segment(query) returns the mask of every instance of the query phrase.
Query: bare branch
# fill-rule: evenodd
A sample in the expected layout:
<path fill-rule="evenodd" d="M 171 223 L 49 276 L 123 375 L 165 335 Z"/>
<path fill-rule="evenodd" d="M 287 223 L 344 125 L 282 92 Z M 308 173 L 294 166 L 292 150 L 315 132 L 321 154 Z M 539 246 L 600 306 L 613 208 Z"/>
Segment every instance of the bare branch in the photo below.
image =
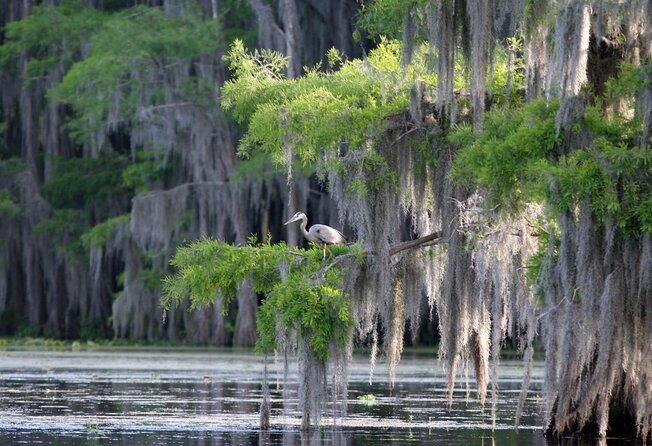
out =
<path fill-rule="evenodd" d="M 440 241 L 440 236 L 439 231 L 431 234 L 421 237 L 417 239 L 399 243 L 395 244 L 391 246 L 389 252 L 389 256 L 392 256 L 409 249 L 419 248 L 424 246 L 425 244 L 432 245 L 434 241 Z"/>

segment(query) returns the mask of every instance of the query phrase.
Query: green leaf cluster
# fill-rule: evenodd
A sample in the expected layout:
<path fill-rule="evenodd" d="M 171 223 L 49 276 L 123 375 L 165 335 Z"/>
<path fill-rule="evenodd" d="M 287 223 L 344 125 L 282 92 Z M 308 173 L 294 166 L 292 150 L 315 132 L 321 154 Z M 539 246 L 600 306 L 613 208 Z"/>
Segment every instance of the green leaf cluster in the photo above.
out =
<path fill-rule="evenodd" d="M 300 335 L 309 337 L 311 347 L 319 358 L 327 359 L 329 351 L 329 345 L 334 344 L 340 347 L 344 345 L 353 326 L 350 298 L 342 292 L 339 271 L 330 269 L 320 283 L 314 283 L 305 277 L 305 272 L 294 272 L 290 274 L 287 281 L 278 283 L 267 298 L 263 301 L 258 314 L 258 338 L 257 349 L 262 352 L 270 352 L 276 348 L 279 329 L 296 329 Z"/>
<path fill-rule="evenodd" d="M 383 36 L 395 39 L 400 39 L 404 31 L 406 16 L 408 9 L 412 8 L 413 12 L 417 17 L 418 29 L 423 29 L 425 21 L 425 7 L 429 2 L 425 0 L 371 0 L 363 3 L 357 23 L 357 27 L 365 31 L 369 37 L 377 39 Z"/>
<path fill-rule="evenodd" d="M 0 218 L 5 219 L 13 219 L 19 217 L 21 214 L 21 210 L 17 199 L 12 192 L 8 189 L 4 188 L 0 188 Z"/>
<path fill-rule="evenodd" d="M 169 168 L 161 158 L 155 151 L 143 149 L 136 152 L 136 161 L 126 166 L 122 172 L 122 181 L 125 187 L 133 191 L 137 194 L 151 190 L 153 184 L 163 179 L 167 169 Z"/>
<path fill-rule="evenodd" d="M 537 305 L 541 308 L 545 306 L 545 295 L 543 291 L 547 285 L 542 274 L 545 266 L 549 262 L 555 264 L 559 257 L 559 253 L 561 242 L 560 234 L 561 230 L 558 223 L 554 219 L 548 220 L 544 219 L 543 221 L 533 223 L 538 236 L 537 241 L 537 250 L 527 261 L 527 272 L 526 276 L 529 283 L 533 288 L 535 295 Z"/>
<path fill-rule="evenodd" d="M 347 189 L 347 193 L 354 194 L 359 197 L 365 197 L 370 191 L 374 192 L 380 190 L 383 185 L 388 185 L 398 192 L 398 174 L 394 166 L 390 164 L 384 156 L 372 148 L 368 143 L 366 149 L 358 152 L 354 161 L 347 163 L 341 160 L 333 160 L 331 169 L 341 176 L 346 176 L 353 169 L 364 172 L 364 177 L 359 176 L 350 180 Z"/>
<path fill-rule="evenodd" d="M 126 160 L 121 157 L 107 154 L 96 158 L 74 158 L 66 159 L 59 157 L 53 158 L 53 170 L 51 176 L 41 189 L 42 194 L 55 208 L 76 209 L 85 209 L 89 206 L 106 206 L 108 198 L 114 195 L 127 192 L 120 175 L 115 175 L 126 167 Z"/>
<path fill-rule="evenodd" d="M 511 37 L 506 39 L 505 44 L 496 46 L 494 57 L 490 88 L 492 104 L 498 106 L 517 106 L 523 104 L 525 96 L 525 63 L 523 55 L 523 41 L 518 37 Z M 512 58 L 510 63 L 510 54 L 511 52 Z"/>
<path fill-rule="evenodd" d="M 50 218 L 39 223 L 34 227 L 34 233 L 38 235 L 43 234 L 50 236 L 58 250 L 64 251 L 71 255 L 78 260 L 81 260 L 84 252 L 84 247 L 81 241 L 81 236 L 89 227 L 86 213 L 78 209 L 53 209 L 52 214 Z"/>
<path fill-rule="evenodd" d="M 575 211 L 584 200 L 588 200 L 590 206 L 598 221 L 605 222 L 608 218 L 613 217 L 619 230 L 630 236 L 638 237 L 643 233 L 652 234 L 652 152 L 649 147 L 641 147 L 636 136 L 641 134 L 641 122 L 636 119 L 628 119 L 621 117 L 605 118 L 595 106 L 586 110 L 583 122 L 595 137 L 589 146 L 560 157 L 557 162 L 548 166 L 545 176 L 550 185 L 549 201 L 558 212 Z"/>
<path fill-rule="evenodd" d="M 120 97 L 119 118 L 126 125 L 137 118 L 137 104 L 146 104 L 151 107 L 164 106 L 167 99 L 163 93 L 163 86 L 173 81 L 174 70 L 184 61 L 188 62 L 203 54 L 210 54 L 218 48 L 218 28 L 216 20 L 204 20 L 197 14 L 188 13 L 181 17 L 168 17 L 159 9 L 140 6 L 132 8 L 107 16 L 99 28 L 90 33 L 90 51 L 88 57 L 72 65 L 61 82 L 50 89 L 49 96 L 51 101 L 72 104 L 75 114 L 68 124 L 71 135 L 80 142 L 87 140 L 93 132 L 105 125 L 112 104 L 116 97 Z M 204 84 L 197 76 L 188 76 L 184 84 L 178 86 L 178 91 L 183 100 L 190 100 L 200 106 L 210 107 L 213 103 L 212 86 Z"/>
<path fill-rule="evenodd" d="M 486 114 L 484 131 L 476 135 L 469 126 L 460 126 L 449 135 L 449 140 L 461 147 L 452 170 L 453 180 L 485 189 L 490 206 L 500 206 L 508 212 L 518 211 L 525 202 L 542 202 L 556 215 L 568 212 L 575 215 L 583 202 L 587 201 L 598 221 L 605 222 L 609 217 L 613 217 L 619 229 L 625 234 L 636 237 L 644 233 L 652 234 L 652 153 L 649 148 L 640 146 L 641 122 L 636 118 L 606 117 L 598 107 L 588 107 L 580 120 L 573 125 L 574 131 L 586 129 L 592 138 L 585 146 L 560 155 L 560 149 L 565 143 L 557 134 L 555 119 L 558 107 L 556 102 L 548 103 L 540 100 L 515 109 L 497 109 Z"/>
<path fill-rule="evenodd" d="M 545 192 L 542 188 L 542 173 L 541 164 L 553 156 L 553 150 L 559 142 L 555 126 L 555 117 L 559 103 L 539 100 L 518 108 L 502 108 L 486 113 L 482 133 L 475 133 L 469 124 L 456 126 L 448 136 L 450 142 L 461 147 L 455 158 L 451 173 L 453 180 L 482 188 L 488 192 L 487 200 L 490 206 L 500 205 L 509 212 L 517 211 L 527 201 L 542 201 Z"/>
<path fill-rule="evenodd" d="M 63 0 L 60 5 L 56 7 L 48 4 L 42 4 L 35 7 L 30 15 L 20 21 L 11 22 L 4 27 L 5 41 L 0 48 L 0 67 L 7 70 L 16 70 L 17 62 L 23 52 L 27 52 L 28 58 L 26 66 L 26 80 L 50 74 L 58 65 L 68 69 L 80 56 L 81 47 L 88 37 L 98 31 L 103 24 L 107 15 L 93 8 L 88 8 L 83 0 Z"/>
<path fill-rule="evenodd" d="M 170 263 L 177 271 L 176 275 L 165 278 L 163 287 L 164 293 L 161 303 L 166 310 L 174 303 L 178 304 L 190 298 L 191 309 L 205 307 L 213 304 L 219 291 L 222 295 L 224 304 L 223 309 L 227 309 L 230 302 L 236 295 L 238 286 L 247 276 L 258 253 L 250 246 L 240 248 L 218 240 L 206 238 L 179 247 Z M 259 256 L 260 264 L 264 265 L 269 256 Z M 257 289 L 262 286 L 262 282 L 256 282 Z"/>
<path fill-rule="evenodd" d="M 80 236 L 80 240 L 84 247 L 97 246 L 105 246 L 109 241 L 115 232 L 121 224 L 128 222 L 130 218 L 130 213 L 110 218 L 94 226 Z"/>
<path fill-rule="evenodd" d="M 652 74 L 652 61 L 639 65 L 629 62 L 622 61 L 619 66 L 618 75 L 606 81 L 607 99 L 616 99 L 624 96 L 637 94 L 644 89 L 652 87 L 649 79 Z"/>
<path fill-rule="evenodd" d="M 0 175 L 11 175 L 16 174 L 25 170 L 27 166 L 19 158 L 15 157 L 11 157 L 9 158 L 0 160 Z"/>
<path fill-rule="evenodd" d="M 326 150 L 337 151 L 342 143 L 350 149 L 358 148 L 364 143 L 381 135 L 387 127 L 388 117 L 403 112 L 409 103 L 410 88 L 418 81 L 433 85 L 434 78 L 425 68 L 423 51 L 408 68 L 400 65 L 400 43 L 384 40 L 365 60 L 344 61 L 338 71 L 325 73 L 311 68 L 302 78 L 288 79 L 282 74 L 287 60 L 275 52 L 263 51 L 247 52 L 242 42 L 236 41 L 225 57 L 235 76 L 223 86 L 223 106 L 237 121 L 248 125 L 248 131 L 240 142 L 239 153 L 245 157 L 255 150 L 260 150 L 270 155 L 274 163 L 287 164 L 287 149 L 291 147 L 294 157 L 306 165 L 312 165 Z M 330 59 L 337 60 L 332 53 Z"/>
<path fill-rule="evenodd" d="M 165 275 L 164 271 L 156 266 L 156 255 L 149 251 L 145 251 L 142 258 L 143 262 L 142 268 L 138 274 L 138 279 L 149 292 L 154 292 L 160 288 Z"/>
<path fill-rule="evenodd" d="M 321 247 L 289 250 L 286 244 L 257 244 L 254 239 L 247 246 L 236 246 L 209 238 L 205 238 L 180 247 L 171 261 L 177 273 L 164 279 L 161 304 L 165 309 L 189 299 L 191 309 L 201 308 L 214 304 L 218 296 L 223 296 L 223 311 L 227 310 L 241 283 L 251 277 L 255 292 L 266 296 L 258 312 L 258 328 L 257 350 L 261 352 L 272 352 L 277 346 L 277 334 L 283 329 L 291 329 L 310 339 L 310 345 L 319 357 L 326 358 L 331 344 L 342 346 L 346 340 L 352 323 L 350 298 L 343 292 L 338 261 L 338 256 L 345 255 L 360 256 L 358 247 L 333 246 L 334 259 L 327 263 L 323 263 Z"/>
<path fill-rule="evenodd" d="M 52 171 L 49 178 L 41 188 L 41 193 L 53 207 L 50 219 L 39 224 L 36 232 L 49 232 L 57 235 L 54 240 L 59 246 L 78 255 L 91 246 L 104 246 L 110 239 L 119 225 L 128 219 L 128 215 L 112 216 L 116 210 L 115 205 L 124 203 L 123 213 L 128 211 L 129 198 L 134 194 L 134 186 L 125 180 L 125 171 L 131 167 L 132 173 L 140 164 L 128 165 L 127 158 L 112 152 L 107 152 L 96 158 L 73 158 L 67 159 L 56 157 L 52 159 Z"/>

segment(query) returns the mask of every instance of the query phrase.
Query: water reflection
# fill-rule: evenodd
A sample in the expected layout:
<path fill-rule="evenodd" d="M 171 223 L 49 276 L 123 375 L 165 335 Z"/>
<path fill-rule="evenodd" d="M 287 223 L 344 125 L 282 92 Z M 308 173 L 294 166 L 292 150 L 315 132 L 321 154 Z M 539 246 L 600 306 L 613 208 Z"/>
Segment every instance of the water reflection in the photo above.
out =
<path fill-rule="evenodd" d="M 496 408 L 496 431 L 491 429 L 491 407 L 481 407 L 472 397 L 467 399 L 467 386 L 463 381 L 456 389 L 455 402 L 449 410 L 443 370 L 430 356 L 406 355 L 398 368 L 395 388 L 390 391 L 387 381 L 377 371 L 374 383 L 369 384 L 366 357 L 356 357 L 350 369 L 349 416 L 333 421 L 331 402 L 324 403 L 323 428 L 309 433 L 299 432 L 295 373 L 290 373 L 288 387 L 273 385 L 284 381 L 281 364 L 271 367 L 271 431 L 261 433 L 258 429 L 258 409 L 261 399 L 262 359 L 254 355 L 230 352 L 99 351 L 84 352 L 0 351 L 0 444 L 87 445 L 197 445 L 232 444 L 255 445 L 323 445 L 431 444 L 452 445 L 546 445 L 540 431 L 540 391 L 542 383 L 542 364 L 536 364 L 521 429 L 517 432 L 512 428 L 522 369 L 520 363 L 505 361 L 500 368 L 500 394 Z M 597 441 L 571 444 L 629 444 L 611 440 L 601 443 Z"/>
<path fill-rule="evenodd" d="M 336 432 L 321 431 L 306 434 L 293 431 L 273 431 L 262 433 L 252 432 L 207 432 L 200 435 L 190 432 L 108 432 L 80 434 L 76 433 L 46 432 L 4 432 L 1 437 L 3 444 L 30 445 L 39 444 L 68 446 L 109 445 L 177 445 L 181 446 L 236 445 L 261 445 L 298 446 L 337 445 L 347 446 L 352 445 L 467 445 L 476 446 L 532 445 L 586 446 L 591 445 L 628 445 L 641 444 L 632 441 L 615 439 L 600 440 L 563 440 L 557 443 L 548 443 L 540 436 L 523 435 L 514 431 L 497 431 L 492 434 L 469 431 L 447 432 L 426 436 L 416 433 L 412 436 L 405 436 L 405 432 L 389 429 L 384 432 L 350 432 L 340 430 Z"/>

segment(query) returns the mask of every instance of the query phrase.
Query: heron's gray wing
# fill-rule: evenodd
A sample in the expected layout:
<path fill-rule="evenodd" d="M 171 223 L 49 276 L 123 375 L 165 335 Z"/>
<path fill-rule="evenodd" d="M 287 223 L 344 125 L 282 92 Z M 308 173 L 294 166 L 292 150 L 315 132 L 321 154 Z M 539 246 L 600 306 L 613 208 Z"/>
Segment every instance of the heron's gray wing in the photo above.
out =
<path fill-rule="evenodd" d="M 320 224 L 316 224 L 310 227 L 309 233 L 319 240 L 322 243 L 327 244 L 331 244 L 346 243 L 346 237 L 339 231 L 329 226 Z"/>

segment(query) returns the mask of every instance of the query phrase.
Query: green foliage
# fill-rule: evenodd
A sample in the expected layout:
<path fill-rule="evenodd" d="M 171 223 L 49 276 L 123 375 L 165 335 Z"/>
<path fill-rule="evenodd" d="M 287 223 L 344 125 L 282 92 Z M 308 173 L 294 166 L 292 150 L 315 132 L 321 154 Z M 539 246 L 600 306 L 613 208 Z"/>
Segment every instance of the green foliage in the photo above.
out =
<path fill-rule="evenodd" d="M 0 161 L 0 175 L 10 175 L 18 173 L 24 171 L 26 168 L 25 164 L 19 158 L 15 157 L 11 157 Z"/>
<path fill-rule="evenodd" d="M 158 157 L 156 152 L 149 150 L 139 150 L 136 154 L 136 162 L 129 165 L 122 171 L 122 178 L 124 186 L 132 190 L 137 194 L 150 190 L 153 183 L 162 180 L 166 169 L 165 162 Z"/>
<path fill-rule="evenodd" d="M 114 234 L 120 224 L 129 221 L 130 214 L 126 214 L 110 218 L 101 223 L 98 224 L 85 232 L 80 236 L 80 240 L 84 247 L 97 246 L 105 246 Z"/>
<path fill-rule="evenodd" d="M 270 269 L 270 264 L 277 265 L 284 256 L 289 256 L 284 245 L 272 245 L 267 249 L 258 249 L 251 245 L 240 247 L 216 240 L 206 238 L 178 248 L 170 263 L 179 272 L 164 279 L 162 305 L 167 309 L 173 303 L 179 303 L 189 297 L 192 309 L 208 306 L 214 303 L 218 291 L 222 294 L 224 301 L 223 310 L 227 309 L 230 302 L 236 295 L 238 285 L 254 270 L 254 287 L 257 292 L 269 291 L 264 287 L 270 273 L 272 281 L 279 274 L 274 268 Z"/>
<path fill-rule="evenodd" d="M 233 73 L 235 78 L 250 78 L 261 81 L 272 79 L 283 79 L 283 70 L 287 67 L 288 61 L 287 57 L 277 52 L 266 49 L 255 49 L 253 53 L 249 53 L 241 40 L 236 39 L 231 46 L 229 52 L 224 57 L 225 61 L 230 62 L 228 67 Z"/>
<path fill-rule="evenodd" d="M 618 74 L 615 78 L 611 78 L 606 82 L 607 96 L 608 99 L 618 98 L 623 96 L 636 94 L 646 88 L 652 87 L 649 80 L 652 72 L 652 63 L 649 62 L 645 64 L 639 65 L 629 62 L 621 61 L 619 67 Z"/>
<path fill-rule="evenodd" d="M 171 261 L 177 272 L 163 280 L 163 296 L 160 304 L 166 309 L 189 298 L 191 309 L 205 307 L 213 304 L 219 294 L 223 297 L 223 311 L 227 310 L 239 286 L 245 278 L 252 277 L 254 291 L 267 296 L 259 309 L 257 350 L 261 352 L 272 352 L 277 346 L 277 333 L 282 329 L 292 329 L 309 338 L 311 346 L 319 357 L 327 358 L 329 344 L 343 345 L 352 324 L 349 298 L 341 290 L 342 286 L 339 269 L 338 258 L 343 255 L 360 256 L 358 247 L 335 246 L 332 250 L 335 257 L 328 263 L 323 263 L 321 247 L 314 247 L 308 250 L 298 249 L 290 251 L 285 244 L 256 244 L 254 239 L 247 246 L 237 246 L 206 238 L 180 247 Z"/>
<path fill-rule="evenodd" d="M 104 4 L 106 13 L 90 7 L 83 0 L 62 0 L 58 6 L 39 5 L 23 20 L 11 23 L 5 28 L 5 42 L 0 48 L 0 62 L 4 71 L 17 66 L 21 57 L 27 57 L 26 77 L 56 75 L 51 80 L 60 82 L 49 87 L 48 98 L 51 103 L 66 103 L 72 106 L 73 115 L 66 124 L 70 135 L 79 144 L 94 143 L 93 135 L 110 127 L 128 133 L 133 125 L 158 108 L 171 106 L 170 102 L 188 104 L 211 111 L 215 110 L 215 85 L 202 80 L 190 64 L 203 55 L 213 55 L 220 43 L 218 21 L 211 19 L 205 20 L 198 4 L 187 2 L 183 6 L 184 13 L 177 17 L 170 17 L 160 8 L 141 6 L 126 8 L 128 2 L 114 1 Z M 78 252 L 84 247 L 106 243 L 122 217 L 101 222 L 110 214 L 107 206 L 117 204 L 111 197 L 123 198 L 126 206 L 129 196 L 148 190 L 165 175 L 164 163 L 148 150 L 139 148 L 131 165 L 127 159 L 113 155 L 110 148 L 103 147 L 100 158 L 54 159 L 53 169 L 41 191 L 54 208 L 51 219 L 38 226 L 37 231 L 52 231 L 62 247 Z M 228 0 L 222 4 L 225 12 L 220 21 L 246 21 L 250 13 L 244 2 Z M 179 82 L 179 67 L 188 66 L 186 78 Z M 12 210 L 10 201 L 1 199 L 2 206 Z M 97 222 L 97 226 L 89 229 L 89 224 Z M 173 83 L 174 95 L 169 94 Z"/>
<path fill-rule="evenodd" d="M 632 146 L 621 140 L 611 140 L 603 136 L 598 136 L 591 147 L 573 152 L 560 158 L 558 163 L 549 167 L 547 174 L 549 178 L 558 189 L 558 193 L 549 195 L 550 201 L 557 211 L 575 210 L 583 200 L 588 199 L 592 210 L 600 222 L 605 222 L 609 216 L 614 216 L 619 229 L 624 233 L 638 237 L 643 233 L 652 234 L 652 154 L 649 149 Z"/>
<path fill-rule="evenodd" d="M 39 224 L 36 228 L 37 233 L 49 232 L 56 235 L 54 241 L 59 247 L 76 254 L 81 254 L 92 245 L 103 246 L 107 243 L 119 225 L 128 219 L 128 214 L 103 220 L 116 209 L 110 209 L 112 198 L 124 197 L 125 201 L 132 193 L 124 183 L 122 175 L 127 162 L 126 158 L 109 153 L 96 158 L 54 158 L 51 176 L 41 189 L 43 195 L 52 205 L 53 211 L 50 219 Z M 91 227 L 92 222 L 97 224 Z"/>
<path fill-rule="evenodd" d="M 338 271 L 331 269 L 325 275 L 322 282 L 318 284 L 305 280 L 304 273 L 291 273 L 287 281 L 278 283 L 269 296 L 260 307 L 257 320 L 259 327 L 259 338 L 257 349 L 263 352 L 271 352 L 276 346 L 276 341 L 279 328 L 291 328 L 297 330 L 300 335 L 309 337 L 311 346 L 319 358 L 327 359 L 329 346 L 332 342 L 339 346 L 343 346 L 353 325 L 350 299 L 342 292 Z"/>
<path fill-rule="evenodd" d="M 139 272 L 138 278 L 148 291 L 153 292 L 159 289 L 161 285 L 162 281 L 165 277 L 165 273 L 161 270 L 157 268 L 145 268 Z"/>
<path fill-rule="evenodd" d="M 250 156 L 239 161 L 234 171 L 230 176 L 230 181 L 239 182 L 244 181 L 248 179 L 255 178 L 259 180 L 270 180 L 279 175 L 283 175 L 287 172 L 283 167 L 272 162 L 269 155 L 263 152 L 253 152 Z M 293 175 L 307 177 L 314 173 L 314 169 L 309 166 L 305 166 L 294 160 L 292 168 Z"/>
<path fill-rule="evenodd" d="M 92 8 L 87 8 L 83 0 L 63 0 L 60 6 L 56 7 L 44 4 L 36 6 L 28 17 L 22 20 L 9 23 L 5 28 L 5 42 L 0 48 L 0 67 L 9 70 L 14 69 L 18 66 L 17 61 L 25 50 L 29 56 L 26 66 L 27 81 L 34 77 L 48 75 L 56 66 L 69 67 L 80 57 L 81 47 L 88 37 L 100 30 L 107 15 Z"/>
<path fill-rule="evenodd" d="M 17 199 L 11 192 L 10 190 L 4 188 L 0 188 L 0 219 L 15 219 L 21 215 L 21 210 L 18 204 Z"/>
<path fill-rule="evenodd" d="M 548 285 L 540 283 L 544 266 L 548 262 L 556 263 L 559 256 L 560 240 L 560 226 L 553 220 L 538 223 L 532 222 L 536 226 L 538 246 L 536 252 L 527 260 L 527 278 L 530 285 L 534 287 L 535 294 L 538 305 L 542 308 L 545 304 L 544 299 L 543 287 Z"/>
<path fill-rule="evenodd" d="M 223 105 L 238 122 L 248 124 L 248 131 L 240 143 L 239 153 L 245 157 L 257 149 L 269 154 L 275 163 L 287 164 L 287 147 L 292 147 L 294 157 L 304 164 L 312 164 L 327 150 L 337 151 L 344 142 L 351 149 L 358 148 L 364 143 L 382 134 L 387 127 L 388 117 L 404 111 L 409 103 L 409 91 L 415 81 L 419 80 L 430 85 L 434 84 L 434 77 L 425 69 L 424 51 L 420 51 L 411 67 L 400 67 L 400 43 L 383 40 L 367 59 L 343 62 L 338 71 L 327 73 L 311 70 L 299 79 L 286 79 L 282 73 L 287 61 L 281 55 L 267 51 L 256 51 L 252 54 L 248 53 L 241 42 L 236 41 L 225 58 L 234 74 L 234 78 L 226 82 L 223 88 Z"/>
<path fill-rule="evenodd" d="M 384 38 L 401 40 L 404 31 L 407 11 L 411 8 L 416 28 L 415 40 L 418 45 L 426 40 L 427 30 L 427 19 L 428 9 L 433 8 L 434 3 L 423 0 L 371 0 L 363 3 L 357 25 L 359 29 L 364 31 L 368 37 L 380 41 Z M 522 42 L 521 36 L 514 36 L 506 39 L 504 43 L 496 46 L 489 83 L 487 90 L 491 97 L 491 103 L 497 105 L 522 104 L 525 91 L 525 67 Z M 458 51 L 455 58 L 455 66 L 453 83 L 455 91 L 468 91 L 470 70 L 464 52 Z M 458 99 L 458 104 L 463 107 L 470 107 L 467 95 L 461 95 Z M 509 56 L 510 52 L 514 58 L 510 66 Z M 356 30 L 356 34 L 360 38 L 360 31 Z"/>
<path fill-rule="evenodd" d="M 484 131 L 475 135 L 468 126 L 460 126 L 450 134 L 449 140 L 462 147 L 455 160 L 452 171 L 453 179 L 458 182 L 483 188 L 487 192 L 489 205 L 498 205 L 509 212 L 518 210 L 525 201 L 545 202 L 556 215 L 568 212 L 575 214 L 585 199 L 600 223 L 613 216 L 619 229 L 625 234 L 638 237 L 642 233 L 652 234 L 652 152 L 647 148 L 641 148 L 638 141 L 642 129 L 640 120 L 620 117 L 606 118 L 597 107 L 588 107 L 584 115 L 574 127 L 587 129 L 594 138 L 583 147 L 577 147 L 569 153 L 559 156 L 554 149 L 564 144 L 557 135 L 554 120 L 558 104 L 538 101 L 516 109 L 492 111 L 486 114 Z"/>
<path fill-rule="evenodd" d="M 506 47 L 502 45 L 498 45 L 494 54 L 493 69 L 493 74 L 491 82 L 491 86 L 492 100 L 493 104 L 500 106 L 509 106 L 522 105 L 525 97 L 525 63 L 523 55 L 523 40 L 517 37 L 511 37 L 506 39 Z M 509 56 L 511 52 L 513 59 L 510 64 Z"/>
<path fill-rule="evenodd" d="M 116 97 L 120 97 L 119 119 L 127 124 L 136 118 L 136 104 L 145 104 L 151 107 L 163 106 L 165 97 L 156 89 L 166 84 L 181 61 L 189 61 L 200 55 L 213 53 L 218 47 L 217 23 L 212 20 L 202 20 L 199 15 L 188 12 L 182 17 L 170 18 L 157 8 L 135 7 L 106 17 L 101 27 L 90 32 L 90 53 L 87 58 L 72 65 L 61 82 L 49 91 L 49 96 L 52 101 L 72 104 L 76 116 L 67 124 L 72 135 L 79 142 L 87 140 L 92 133 L 105 125 L 112 103 Z M 184 99 L 209 108 L 213 103 L 212 86 L 204 83 L 197 77 L 189 75 L 178 91 Z"/>
<path fill-rule="evenodd" d="M 54 209 L 50 218 L 36 225 L 34 229 L 35 234 L 45 234 L 51 237 L 57 249 L 63 250 L 75 257 L 81 257 L 84 252 L 84 248 L 81 241 L 81 236 L 88 228 L 87 218 L 84 212 L 76 209 Z"/>
<path fill-rule="evenodd" d="M 248 3 L 241 0 L 224 0 L 220 2 L 220 10 L 223 11 L 221 19 L 222 26 L 223 40 L 227 46 L 239 39 L 252 46 L 256 44 L 258 36 L 256 28 L 251 26 L 253 15 Z"/>
<path fill-rule="evenodd" d="M 369 37 L 377 39 L 383 36 L 395 39 L 400 39 L 404 31 L 407 10 L 411 7 L 417 18 L 417 24 L 423 24 L 417 28 L 425 28 L 425 7 L 429 3 L 425 0 L 371 0 L 363 3 L 360 15 L 357 24 L 358 28 L 365 30 Z"/>
<path fill-rule="evenodd" d="M 455 159 L 451 174 L 455 181 L 484 188 L 488 193 L 489 206 L 501 205 L 509 212 L 517 210 L 527 201 L 540 201 L 543 197 L 540 163 L 545 161 L 550 157 L 558 140 L 555 127 L 555 116 L 558 106 L 556 102 L 550 103 L 540 100 L 516 109 L 496 109 L 486 114 L 483 131 L 475 135 L 470 125 L 460 125 L 449 134 L 449 141 L 462 147 Z"/>
<path fill-rule="evenodd" d="M 366 174 L 364 179 L 358 178 L 351 180 L 347 190 L 348 194 L 354 194 L 360 197 L 365 197 L 371 191 L 378 191 L 383 185 L 387 184 L 394 188 L 398 193 L 398 175 L 394 168 L 387 162 L 386 158 L 371 148 L 369 143 L 367 149 L 359 153 L 355 162 L 364 170 Z M 345 168 L 342 163 L 338 163 L 338 167 L 340 175 L 346 175 Z"/>
<path fill-rule="evenodd" d="M 77 158 L 65 159 L 58 157 L 53 159 L 53 172 L 51 177 L 43 186 L 41 191 L 44 196 L 55 208 L 66 209 L 83 209 L 90 205 L 94 205 L 99 207 L 106 206 L 107 199 L 111 196 L 125 191 L 120 172 L 125 168 L 126 160 L 110 155 L 106 155 L 96 158 Z"/>
<path fill-rule="evenodd" d="M 144 251 L 142 254 L 143 265 L 141 270 L 138 274 L 138 279 L 148 291 L 153 292 L 157 291 L 161 286 L 162 281 L 165 277 L 165 273 L 161 269 L 156 266 L 158 262 L 155 254 L 150 251 Z"/>
<path fill-rule="evenodd" d="M 267 154 L 260 152 L 256 152 L 251 154 L 247 159 L 242 160 L 238 163 L 234 172 L 230 177 L 230 181 L 239 182 L 248 178 L 269 179 L 284 172 L 278 165 L 274 165 Z"/>
<path fill-rule="evenodd" d="M 639 141 L 642 130 L 641 120 L 635 118 L 626 118 L 617 115 L 611 118 L 604 116 L 598 107 L 588 107 L 579 125 L 584 126 L 592 133 L 593 141 L 587 147 L 578 149 L 560 158 L 549 166 L 544 177 L 552 185 L 548 200 L 559 212 L 577 209 L 583 200 L 587 200 L 599 221 L 604 222 L 610 216 L 614 218 L 619 230 L 625 234 L 637 237 L 644 233 L 652 234 L 652 151 L 647 147 L 641 147 Z"/>
<path fill-rule="evenodd" d="M 376 403 L 376 399 L 375 395 L 374 395 L 370 393 L 370 394 L 359 395 L 357 399 L 359 403 L 365 406 L 369 406 L 370 407 L 375 405 Z"/>
<path fill-rule="evenodd" d="M 81 340 L 100 340 L 105 339 L 110 336 L 110 331 L 108 328 L 106 323 L 100 318 L 88 318 L 81 321 L 80 326 L 80 334 L 79 336 Z M 77 351 L 81 348 L 81 344 L 79 342 L 76 346 L 73 342 L 72 348 Z"/>

